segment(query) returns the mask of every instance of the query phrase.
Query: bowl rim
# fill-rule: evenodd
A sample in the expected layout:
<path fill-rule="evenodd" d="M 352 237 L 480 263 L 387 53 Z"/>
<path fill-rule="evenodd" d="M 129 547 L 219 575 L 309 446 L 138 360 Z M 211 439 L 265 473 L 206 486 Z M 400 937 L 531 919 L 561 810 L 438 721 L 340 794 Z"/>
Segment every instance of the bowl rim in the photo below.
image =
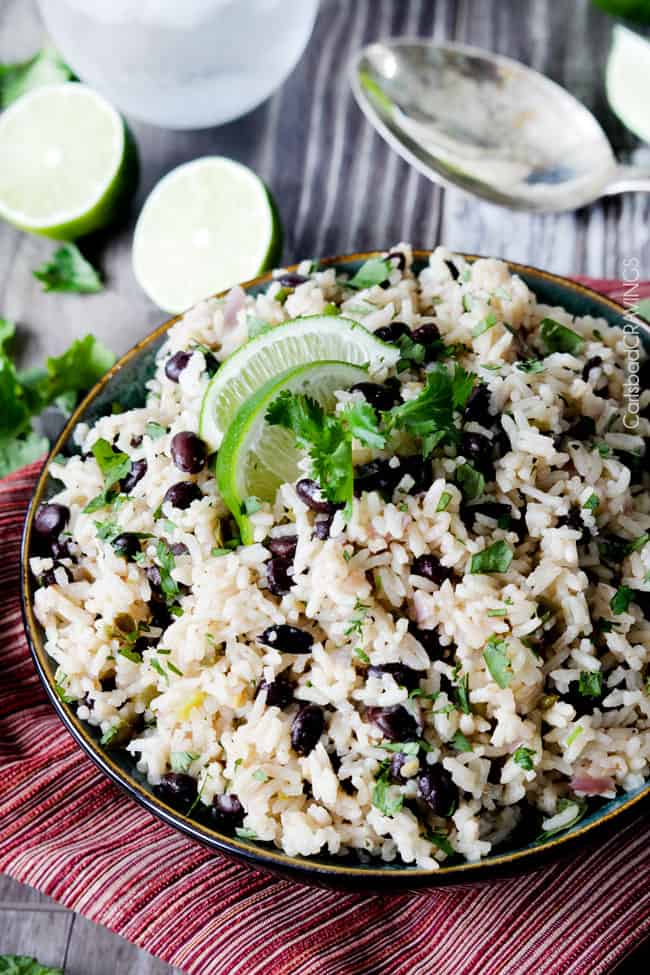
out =
<path fill-rule="evenodd" d="M 20 553 L 20 582 L 21 610 L 26 637 L 38 675 L 55 710 L 68 732 L 105 775 L 149 812 L 185 835 L 225 854 L 303 882 L 349 881 L 375 884 L 386 893 L 386 887 L 433 887 L 484 880 L 487 874 L 514 872 L 539 861 L 560 856 L 650 797 L 650 782 L 638 793 L 603 815 L 568 834 L 557 836 L 537 846 L 497 854 L 478 861 L 456 863 L 433 870 L 412 866 L 336 864 L 313 861 L 306 857 L 292 856 L 274 847 L 267 849 L 219 832 L 179 811 L 154 794 L 146 791 L 141 783 L 117 764 L 108 750 L 102 750 L 71 706 L 60 699 L 48 670 L 48 657 L 33 610 L 33 590 L 29 562 L 33 519 L 46 487 L 51 463 L 69 438 L 81 416 L 122 368 L 165 334 L 186 312 L 168 319 L 129 349 L 86 395 L 70 416 L 47 456 L 40 471 L 24 521 Z M 629 309 L 580 282 L 528 265 L 503 259 L 512 273 L 532 276 L 572 291 L 608 308 L 650 336 L 650 325 Z M 358 263 L 385 255 L 386 249 L 333 256 L 318 261 L 323 267 Z M 244 291 L 273 280 L 273 269 L 240 284 Z M 427 261 L 432 253 L 430 249 L 412 249 L 413 261 Z M 454 251 L 471 263 L 486 256 Z M 287 272 L 298 270 L 299 262 L 284 267 Z M 209 297 L 223 298 L 230 289 Z"/>

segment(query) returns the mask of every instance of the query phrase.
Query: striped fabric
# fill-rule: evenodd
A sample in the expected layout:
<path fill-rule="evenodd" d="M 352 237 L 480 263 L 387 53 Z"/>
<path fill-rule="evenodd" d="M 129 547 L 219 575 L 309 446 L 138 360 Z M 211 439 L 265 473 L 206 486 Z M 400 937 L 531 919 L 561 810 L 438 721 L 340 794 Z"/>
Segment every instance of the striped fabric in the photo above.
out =
<path fill-rule="evenodd" d="M 593 850 L 527 875 L 474 888 L 468 886 L 412 896 L 385 897 L 341 894 L 280 881 L 208 851 L 158 822 L 105 780 L 67 734 L 50 707 L 33 668 L 22 629 L 18 593 L 20 531 L 25 509 L 39 467 L 35 464 L 3 480 L 0 491 L 0 868 L 187 972 L 203 975 L 426 975 L 597 975 L 608 972 L 650 934 L 650 832 L 641 817 Z M 598 282 L 602 290 L 615 291 L 615 283 Z"/>

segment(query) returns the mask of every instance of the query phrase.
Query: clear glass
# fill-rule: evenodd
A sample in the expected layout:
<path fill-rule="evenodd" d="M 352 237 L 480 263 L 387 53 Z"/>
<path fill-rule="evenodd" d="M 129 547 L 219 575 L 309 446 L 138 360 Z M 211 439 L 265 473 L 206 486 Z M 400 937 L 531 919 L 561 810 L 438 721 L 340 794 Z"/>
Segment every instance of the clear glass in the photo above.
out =
<path fill-rule="evenodd" d="M 199 128 L 220 124 L 245 114 L 269 96 L 285 79 L 299 59 L 309 39 L 317 12 L 318 0 L 298 0 L 289 4 L 284 0 L 39 0 L 42 15 L 55 46 L 80 79 L 102 92 L 122 111 L 143 121 L 170 128 Z"/>

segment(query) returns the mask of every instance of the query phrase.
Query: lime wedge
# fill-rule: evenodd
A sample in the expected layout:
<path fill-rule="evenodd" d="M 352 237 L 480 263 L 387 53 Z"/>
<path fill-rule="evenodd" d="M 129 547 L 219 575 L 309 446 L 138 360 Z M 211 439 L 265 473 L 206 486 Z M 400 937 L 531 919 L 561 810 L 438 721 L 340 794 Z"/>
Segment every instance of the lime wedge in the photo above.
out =
<path fill-rule="evenodd" d="M 335 405 L 334 391 L 352 386 L 368 377 L 365 369 L 344 362 L 324 361 L 300 366 L 273 377 L 243 403 L 229 427 L 218 455 L 216 470 L 219 492 L 237 521 L 244 545 L 253 542 L 252 531 L 246 510 L 248 498 L 272 501 L 279 486 L 284 483 L 294 481 L 299 475 L 298 463 L 303 455 L 290 431 L 267 423 L 265 417 L 270 404 L 284 391 L 308 394 L 328 410 Z"/>
<path fill-rule="evenodd" d="M 153 301 L 168 312 L 179 313 L 204 298 L 253 277 L 277 263 L 281 250 L 281 230 L 275 207 L 263 182 L 248 168 L 232 160 L 221 157 L 204 157 L 178 167 L 166 175 L 155 187 L 146 201 L 136 226 L 133 245 L 133 268 L 139 284 Z"/>
<path fill-rule="evenodd" d="M 343 317 L 329 316 L 310 316 L 289 321 L 253 338 L 226 359 L 206 390 L 201 409 L 199 429 L 201 436 L 213 451 L 218 448 L 229 426 L 242 404 L 268 380 L 295 366 L 303 366 L 317 361 L 336 360 L 359 366 L 369 366 L 370 372 L 395 365 L 400 355 L 398 348 L 381 341 L 359 324 Z"/>
<path fill-rule="evenodd" d="M 650 42 L 635 32 L 620 25 L 615 25 L 613 35 L 613 41 L 608 60 L 606 72 L 606 93 L 611 108 L 627 128 L 645 142 L 650 142 L 650 103 L 648 97 L 650 90 Z"/>
<path fill-rule="evenodd" d="M 103 97 L 84 85 L 70 82 L 36 88 L 14 101 L 0 117 L 0 216 L 21 229 L 59 239 L 72 240 L 106 225 L 119 215 L 137 183 L 137 158 L 134 144 L 121 117 Z"/>

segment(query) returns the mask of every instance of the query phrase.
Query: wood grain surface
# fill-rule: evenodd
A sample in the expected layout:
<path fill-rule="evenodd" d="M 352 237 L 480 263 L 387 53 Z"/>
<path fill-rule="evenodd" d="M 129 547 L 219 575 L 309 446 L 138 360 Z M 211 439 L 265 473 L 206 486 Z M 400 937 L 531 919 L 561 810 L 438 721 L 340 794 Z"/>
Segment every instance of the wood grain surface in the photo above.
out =
<path fill-rule="evenodd" d="M 119 354 L 166 317 L 139 290 L 130 267 L 132 225 L 144 199 L 158 179 L 175 165 L 206 154 L 225 154 L 252 166 L 271 187 L 285 226 L 284 261 L 387 246 L 403 238 L 427 248 L 441 241 L 453 248 L 511 258 L 560 272 L 620 277 L 624 258 L 637 257 L 644 276 L 650 276 L 650 198 L 641 194 L 609 199 L 571 214 L 540 216 L 513 213 L 476 201 L 458 191 L 441 191 L 400 160 L 367 125 L 348 90 L 347 69 L 352 54 L 365 43 L 394 34 L 455 40 L 486 47 L 520 59 L 561 82 L 595 111 L 621 157 L 630 158 L 636 143 L 608 111 L 602 82 L 612 23 L 587 0 L 322 0 L 318 22 L 304 57 L 283 87 L 265 104 L 239 121 L 205 131 L 173 132 L 134 123 L 132 127 L 141 151 L 142 176 L 132 213 L 121 226 L 90 241 L 88 253 L 100 266 L 108 285 L 103 293 L 91 296 L 44 294 L 31 272 L 55 250 L 53 242 L 22 234 L 5 225 L 0 226 L 0 315 L 17 321 L 22 362 L 41 362 L 44 355 L 61 352 L 73 338 L 91 331 Z M 173 970 L 97 926 L 56 906 L 51 900 L 0 877 L 0 951 L 36 954 L 43 963 L 66 966 L 66 975 L 162 975 Z M 0 62 L 13 61 L 33 53 L 46 39 L 34 0 L 0 0 Z"/>

